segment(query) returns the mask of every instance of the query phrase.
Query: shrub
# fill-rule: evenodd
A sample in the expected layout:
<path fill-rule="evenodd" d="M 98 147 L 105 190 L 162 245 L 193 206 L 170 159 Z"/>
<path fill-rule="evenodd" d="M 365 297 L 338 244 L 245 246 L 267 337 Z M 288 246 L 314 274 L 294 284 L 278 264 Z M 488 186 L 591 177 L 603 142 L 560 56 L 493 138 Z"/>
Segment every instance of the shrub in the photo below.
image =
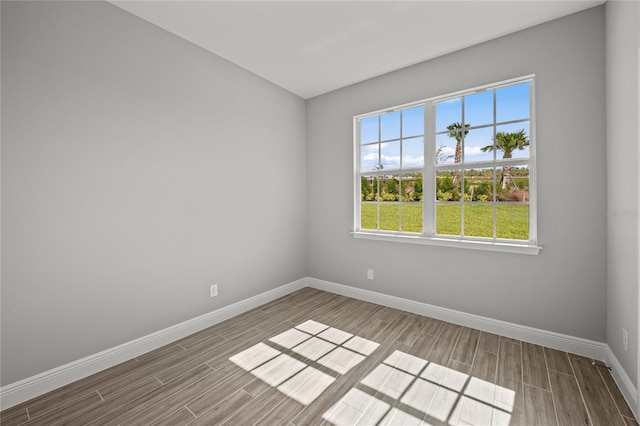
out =
<path fill-rule="evenodd" d="M 361 196 L 363 199 L 367 199 L 368 197 L 373 195 L 373 190 L 369 181 L 366 177 L 361 177 Z"/>
<path fill-rule="evenodd" d="M 414 199 L 418 200 L 422 197 L 423 189 L 423 180 L 420 178 L 414 181 L 414 189 L 413 187 L 414 195 Z"/>
<path fill-rule="evenodd" d="M 398 194 L 398 182 L 394 179 L 387 179 L 382 187 L 382 191 L 385 192 L 385 191 L 390 194 Z"/>
<path fill-rule="evenodd" d="M 389 194 L 388 192 L 384 191 L 382 191 L 382 201 L 398 201 L 398 194 Z"/>
<path fill-rule="evenodd" d="M 437 193 L 437 199 L 441 201 L 449 201 L 453 198 L 453 194 L 450 192 L 444 192 L 440 190 L 438 190 Z"/>
<path fill-rule="evenodd" d="M 441 178 L 437 178 L 436 181 L 436 189 L 437 191 L 448 192 L 452 192 L 456 187 L 453 182 L 453 178 L 449 177 L 443 177 Z"/>
<path fill-rule="evenodd" d="M 486 181 L 482 181 L 474 186 L 474 194 L 477 198 L 481 195 L 487 196 L 487 197 L 491 196 L 493 191 L 492 184 Z"/>

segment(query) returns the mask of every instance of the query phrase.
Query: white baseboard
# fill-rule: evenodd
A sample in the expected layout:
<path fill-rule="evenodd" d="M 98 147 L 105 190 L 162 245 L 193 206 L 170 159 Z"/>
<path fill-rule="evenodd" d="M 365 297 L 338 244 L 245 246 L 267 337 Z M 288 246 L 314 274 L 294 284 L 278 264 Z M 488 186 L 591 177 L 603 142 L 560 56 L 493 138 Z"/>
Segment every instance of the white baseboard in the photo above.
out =
<path fill-rule="evenodd" d="M 611 369 L 612 375 L 616 383 L 620 389 L 631 410 L 635 413 L 636 419 L 640 418 L 640 412 L 638 412 L 638 392 L 633 383 L 608 345 L 607 344 L 605 351 L 605 356 L 604 360 Z"/>
<path fill-rule="evenodd" d="M 604 361 L 611 367 L 614 379 L 620 388 L 630 407 L 638 418 L 638 393 L 632 382 L 607 344 L 502 321 L 366 290 L 312 278 L 304 278 L 176 325 L 82 359 L 0 388 L 0 409 L 3 410 L 100 371 L 158 348 L 307 286 L 318 289 L 410 312 L 477 329 L 560 350 Z"/>
<path fill-rule="evenodd" d="M 636 412 L 638 405 L 638 393 L 633 383 L 618 361 L 608 345 L 604 343 L 520 325 L 414 301 L 393 296 L 312 278 L 307 278 L 307 285 L 314 288 L 422 315 L 500 335 L 606 362 L 611 367 L 614 379 L 621 390 L 629 406 L 638 419 L 640 413 Z"/>
<path fill-rule="evenodd" d="M 6 409 L 60 387 L 158 348 L 269 302 L 306 286 L 306 279 L 303 278 L 211 312 L 118 346 L 19 381 L 0 388 L 0 410 Z"/>
<path fill-rule="evenodd" d="M 481 330 L 520 340 L 604 361 L 605 355 L 605 343 L 585 339 L 529 327 L 437 306 L 405 299 L 389 295 L 320 280 L 308 278 L 306 283 L 311 287 L 406 311 Z"/>

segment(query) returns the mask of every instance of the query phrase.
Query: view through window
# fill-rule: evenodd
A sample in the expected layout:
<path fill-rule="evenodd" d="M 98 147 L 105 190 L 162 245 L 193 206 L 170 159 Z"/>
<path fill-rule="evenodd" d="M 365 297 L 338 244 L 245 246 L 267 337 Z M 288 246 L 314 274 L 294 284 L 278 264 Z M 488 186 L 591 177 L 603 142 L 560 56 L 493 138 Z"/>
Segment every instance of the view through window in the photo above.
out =
<path fill-rule="evenodd" d="M 534 79 L 528 77 L 445 96 L 363 116 L 356 117 L 356 203 L 355 230 L 384 234 L 415 234 L 419 236 L 515 242 L 536 244 L 535 191 L 535 153 L 533 113 Z"/>

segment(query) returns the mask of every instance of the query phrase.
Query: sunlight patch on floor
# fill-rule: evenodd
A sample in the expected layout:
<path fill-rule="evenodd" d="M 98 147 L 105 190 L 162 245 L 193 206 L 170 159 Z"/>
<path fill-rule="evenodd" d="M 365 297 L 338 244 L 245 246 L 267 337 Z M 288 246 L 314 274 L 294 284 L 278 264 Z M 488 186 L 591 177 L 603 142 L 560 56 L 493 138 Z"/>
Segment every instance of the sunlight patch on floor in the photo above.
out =
<path fill-rule="evenodd" d="M 312 367 L 308 366 L 302 371 L 280 385 L 277 389 L 286 395 L 305 405 L 307 405 L 314 400 L 335 381 L 335 378 Z"/>
<path fill-rule="evenodd" d="M 285 348 L 290 349 L 309 339 L 309 334 L 303 332 L 295 329 L 290 329 L 282 333 L 269 339 L 269 341 L 273 342 Z"/>
<path fill-rule="evenodd" d="M 358 354 L 348 349 L 341 347 L 337 347 L 337 348 L 318 360 L 319 363 L 337 372 L 342 375 L 346 374 L 351 368 L 358 364 L 366 358 L 365 356 Z"/>
<path fill-rule="evenodd" d="M 291 349 L 295 352 L 311 360 L 315 361 L 337 347 L 336 345 L 315 337 L 311 337 L 306 341 Z"/>
<path fill-rule="evenodd" d="M 240 367 L 248 371 L 250 371 L 282 353 L 263 343 L 259 343 L 231 357 L 230 360 Z"/>
<path fill-rule="evenodd" d="M 312 320 L 309 320 L 268 339 L 267 343 L 261 342 L 232 356 L 229 360 L 289 397 L 307 406 L 332 385 L 338 376 L 346 374 L 349 370 L 364 360 L 379 347 L 378 343 Z M 345 416 L 349 415 L 346 411 Z"/>
<path fill-rule="evenodd" d="M 279 385 L 286 380 L 305 368 L 306 364 L 297 360 L 286 354 L 281 354 L 264 364 L 254 369 L 251 373 L 266 383 L 274 387 Z"/>
<path fill-rule="evenodd" d="M 409 354 L 399 351 L 395 351 L 374 369 L 325 413 L 322 417 L 333 425 L 364 425 L 368 424 L 391 425 L 426 425 L 444 422 L 451 425 L 508 425 L 511 419 L 515 397 L 515 392 L 511 390 Z"/>

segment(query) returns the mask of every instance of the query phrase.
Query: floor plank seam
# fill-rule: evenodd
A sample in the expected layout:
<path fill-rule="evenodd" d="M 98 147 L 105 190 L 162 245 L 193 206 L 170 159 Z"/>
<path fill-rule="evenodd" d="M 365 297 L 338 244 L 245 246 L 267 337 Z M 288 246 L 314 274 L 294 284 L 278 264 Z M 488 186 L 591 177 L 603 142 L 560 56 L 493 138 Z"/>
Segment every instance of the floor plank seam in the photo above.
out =
<path fill-rule="evenodd" d="M 581 387 L 576 374 L 575 368 L 571 359 L 571 357 L 569 357 L 569 364 L 573 372 L 573 376 L 580 395 L 581 397 L 582 402 L 586 410 L 586 413 L 588 417 L 590 425 L 594 425 L 593 419 L 585 398 Z"/>
<path fill-rule="evenodd" d="M 470 366 L 471 367 L 469 371 L 471 372 L 475 363 L 476 357 L 478 353 L 480 342 L 480 338 L 481 340 L 482 333 L 480 333 L 476 342 L 475 349 L 474 347 L 474 352 L 472 360 Z"/>
<path fill-rule="evenodd" d="M 191 414 L 191 416 L 192 414 L 194 418 L 198 418 L 197 417 L 193 412 L 193 411 L 190 410 L 186 404 L 182 406 Z"/>
<path fill-rule="evenodd" d="M 534 388 L 538 390 L 550 393 L 552 393 L 552 390 L 542 388 L 533 384 L 529 383 L 524 383 L 523 381 L 523 385 L 530 386 L 528 387 Z"/>
<path fill-rule="evenodd" d="M 564 376 L 571 377 L 575 377 L 575 375 L 556 370 L 549 368 L 549 372 L 552 372 L 563 375 Z"/>
<path fill-rule="evenodd" d="M 603 376 L 603 374 L 610 374 L 608 371 L 606 372 L 601 371 L 601 369 L 596 367 L 598 370 L 599 376 L 601 379 L 609 395 L 614 402 L 615 407 L 624 422 L 624 417 L 625 417 L 619 407 L 615 397 L 614 396 L 611 389 L 610 389 Z"/>
<path fill-rule="evenodd" d="M 548 363 L 547 355 L 545 350 L 543 348 L 542 352 L 546 370 L 546 375 L 548 382 L 550 391 L 552 394 L 552 398 L 554 409 L 557 424 L 560 425 L 560 417 L 558 413 L 558 407 L 556 403 L 556 396 L 553 391 L 552 381 L 550 376 L 551 372 Z"/>
<path fill-rule="evenodd" d="M 520 386 L 522 394 L 522 407 L 521 407 L 524 419 L 526 420 L 528 415 L 527 411 L 527 405 L 525 399 L 525 392 L 524 369 L 524 357 L 522 345 L 520 344 L 520 372 Z M 514 343 L 512 338 L 510 343 Z M 516 405 L 514 401 L 514 406 Z"/>

